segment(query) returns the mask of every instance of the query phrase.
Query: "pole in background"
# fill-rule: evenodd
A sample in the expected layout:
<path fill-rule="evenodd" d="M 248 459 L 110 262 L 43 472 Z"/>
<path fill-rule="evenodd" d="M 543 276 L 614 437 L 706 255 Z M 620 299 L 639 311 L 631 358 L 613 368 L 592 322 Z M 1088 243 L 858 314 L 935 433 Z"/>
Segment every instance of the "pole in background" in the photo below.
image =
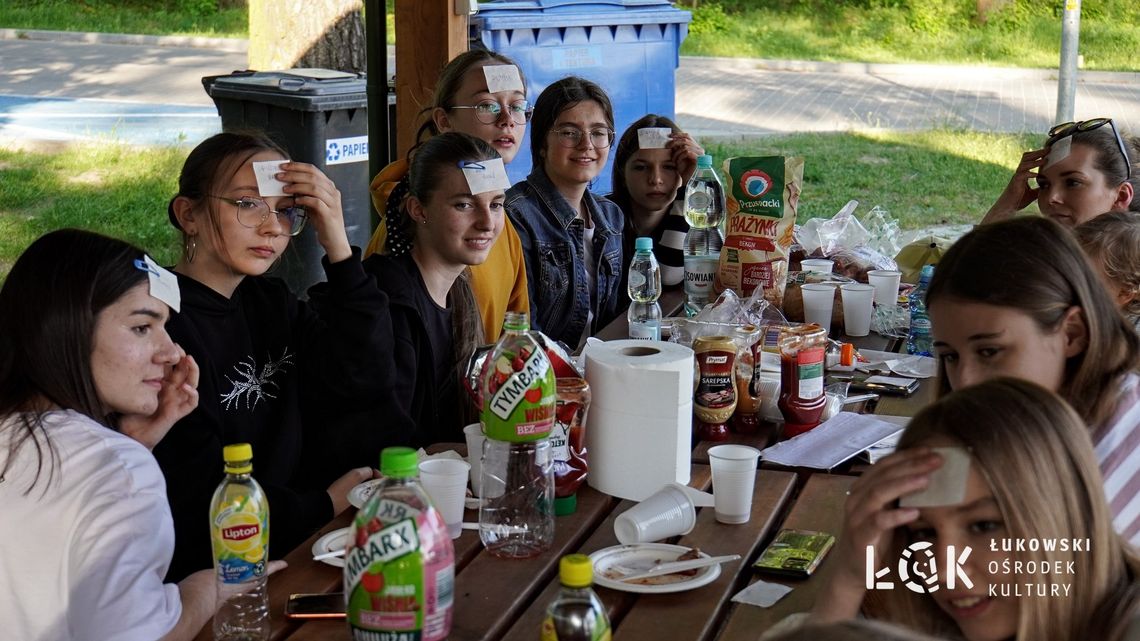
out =
<path fill-rule="evenodd" d="M 390 161 L 388 79 L 386 3 L 382 0 L 365 0 L 365 28 L 367 48 L 367 69 L 366 92 L 368 104 L 369 169 L 369 180 L 375 177 Z M 370 203 L 370 220 L 374 226 L 380 219 Z"/>
<path fill-rule="evenodd" d="M 1077 74 L 1081 0 L 1064 0 L 1064 9 L 1062 21 L 1061 47 L 1058 83 L 1058 95 L 1055 122 L 1060 123 L 1073 121 L 1075 109 L 1075 93 Z"/>

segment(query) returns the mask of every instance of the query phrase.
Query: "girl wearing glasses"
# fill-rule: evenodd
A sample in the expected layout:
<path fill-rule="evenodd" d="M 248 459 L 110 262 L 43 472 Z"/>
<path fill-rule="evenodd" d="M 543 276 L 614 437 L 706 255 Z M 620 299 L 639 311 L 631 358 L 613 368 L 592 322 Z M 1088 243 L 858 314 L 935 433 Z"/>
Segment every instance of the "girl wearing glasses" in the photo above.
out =
<path fill-rule="evenodd" d="M 184 252 L 175 269 L 182 292 L 182 310 L 167 323 L 167 331 L 201 364 L 200 406 L 172 429 L 154 452 L 166 476 L 177 541 L 169 576 L 176 579 L 212 564 L 210 541 L 203 528 L 212 493 L 222 476 L 222 446 L 236 442 L 252 443 L 258 479 L 267 492 L 273 515 L 273 552 L 282 556 L 346 507 L 348 490 L 371 476 L 370 468 L 348 469 L 375 461 L 382 443 L 359 442 L 342 450 L 334 463 L 312 455 L 335 435 L 330 427 L 344 413 L 391 388 L 382 359 L 391 357 L 391 327 L 386 298 L 363 270 L 358 251 L 348 246 L 338 190 L 314 165 L 291 161 L 278 145 L 258 134 L 222 133 L 205 140 L 188 155 L 179 179 L 179 190 L 168 206 L 169 221 L 182 233 Z M 305 223 L 312 225 L 327 255 L 322 261 L 328 282 L 310 288 L 308 302 L 299 301 L 282 280 L 264 276 Z M 285 196 L 260 197 L 252 162 L 285 161 L 276 177 L 285 183 Z M 373 438 L 394 440 L 408 425 L 393 411 Z M 298 475 L 302 472 L 333 483 L 326 489 L 298 489 Z M 301 465 L 303 439 L 307 461 Z"/>
<path fill-rule="evenodd" d="M 1060 395 L 1080 414 L 1092 437 L 1117 531 L 1133 544 L 1140 544 L 1140 512 L 1135 508 L 1136 487 L 1140 486 L 1140 467 L 1134 460 L 1140 438 L 1140 339 L 1118 311 L 1069 229 L 1043 217 L 1020 217 L 1013 220 L 977 227 L 957 241 L 940 260 L 926 297 L 943 391 L 962 389 L 1001 375 L 1030 380 Z"/>
<path fill-rule="evenodd" d="M 447 132 L 460 132 L 479 138 L 492 147 L 507 165 L 513 160 L 525 135 L 532 108 L 526 97 L 525 80 L 519 71 L 522 89 L 489 92 L 485 67 L 508 65 L 518 67 L 508 57 L 491 51 L 475 49 L 455 57 L 443 69 L 430 102 L 421 112 L 428 117 L 416 134 L 417 146 L 409 152 L 409 158 L 395 161 L 382 170 L 373 180 L 371 187 L 373 205 L 382 218 L 363 256 L 378 254 L 397 256 L 407 253 L 413 245 L 413 239 L 404 230 L 406 226 L 401 205 L 408 192 L 408 175 L 411 158 L 426 139 Z M 486 342 L 493 343 L 498 339 L 506 311 L 529 312 L 529 303 L 526 270 L 518 234 L 510 221 L 505 221 L 500 239 L 493 246 L 487 260 L 470 268 L 470 284 L 483 324 Z"/>
<path fill-rule="evenodd" d="M 395 345 L 395 367 L 401 374 L 396 383 L 396 394 L 417 426 L 416 444 L 462 440 L 462 427 L 475 417 L 464 411 L 469 404 L 461 391 L 461 377 L 471 353 L 483 340 L 483 329 L 468 280 L 471 267 L 485 262 L 505 224 L 503 189 L 474 193 L 465 172 L 486 172 L 487 161 L 500 158 L 497 152 L 482 139 L 452 131 L 433 137 L 421 145 L 413 157 L 408 178 L 408 194 L 400 205 L 403 211 L 401 232 L 411 239 L 411 250 L 398 256 L 374 255 L 365 259 L 365 268 L 389 296 Z"/>
<path fill-rule="evenodd" d="M 1057 125 L 1050 130 L 1044 148 L 1025 152 L 1009 184 L 982 220 L 982 224 L 1008 219 L 1035 200 L 1041 213 L 1068 227 L 1074 227 L 1107 211 L 1140 211 L 1140 140 L 1118 131 L 1111 118 L 1099 118 Z"/>
<path fill-rule="evenodd" d="M 620 303 L 623 214 L 616 204 L 587 190 L 590 184 L 603 170 L 614 138 L 612 105 L 606 93 L 595 83 L 576 77 L 567 77 L 546 87 L 535 104 L 531 142 L 533 168 L 528 178 L 512 187 L 507 194 L 507 211 L 520 236 L 526 260 L 531 306 L 531 327 L 574 348 L 616 316 Z"/>

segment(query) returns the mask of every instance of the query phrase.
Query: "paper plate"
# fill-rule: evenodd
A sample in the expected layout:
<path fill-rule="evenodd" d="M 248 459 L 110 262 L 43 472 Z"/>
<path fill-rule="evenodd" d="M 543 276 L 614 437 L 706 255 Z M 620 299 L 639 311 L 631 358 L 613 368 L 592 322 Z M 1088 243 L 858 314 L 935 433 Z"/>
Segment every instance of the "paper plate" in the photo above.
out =
<path fill-rule="evenodd" d="M 345 527 L 330 532 L 319 538 L 312 546 L 312 554 L 315 556 L 337 550 L 343 550 L 346 546 L 348 541 L 348 537 L 351 536 L 351 527 Z M 343 556 L 322 559 L 321 562 L 337 567 L 343 567 L 344 563 Z"/>
<path fill-rule="evenodd" d="M 691 550 L 687 547 L 656 542 L 614 546 L 599 550 L 590 555 L 594 568 L 594 584 L 616 590 L 637 593 L 669 593 L 689 590 L 706 585 L 719 577 L 721 569 L 719 564 L 698 569 L 694 576 L 675 574 L 652 577 L 632 582 L 623 582 L 618 579 L 631 573 L 647 571 L 659 562 L 671 562 Z M 701 552 L 699 557 L 708 558 L 708 554 Z"/>
<path fill-rule="evenodd" d="M 382 479 L 373 479 L 357 485 L 350 490 L 347 497 L 350 504 L 358 509 L 362 508 L 364 504 L 378 486 Z"/>

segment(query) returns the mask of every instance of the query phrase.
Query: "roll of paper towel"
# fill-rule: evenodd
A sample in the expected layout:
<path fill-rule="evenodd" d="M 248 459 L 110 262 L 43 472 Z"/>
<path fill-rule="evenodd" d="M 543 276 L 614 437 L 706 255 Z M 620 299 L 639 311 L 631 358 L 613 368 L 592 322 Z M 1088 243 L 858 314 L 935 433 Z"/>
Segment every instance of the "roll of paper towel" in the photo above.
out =
<path fill-rule="evenodd" d="M 641 501 L 672 481 L 686 485 L 690 481 L 694 352 L 689 348 L 675 343 L 640 340 L 618 340 L 591 345 L 586 351 L 586 375 L 592 394 L 586 436 L 589 461 L 588 483 L 599 491 L 622 498 Z"/>

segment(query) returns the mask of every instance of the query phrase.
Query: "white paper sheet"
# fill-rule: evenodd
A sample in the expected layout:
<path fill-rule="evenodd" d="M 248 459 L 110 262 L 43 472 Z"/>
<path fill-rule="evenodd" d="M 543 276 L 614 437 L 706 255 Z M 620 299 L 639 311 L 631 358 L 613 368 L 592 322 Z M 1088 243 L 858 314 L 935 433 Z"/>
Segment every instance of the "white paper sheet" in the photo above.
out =
<path fill-rule="evenodd" d="M 887 437 L 902 430 L 901 425 L 870 415 L 857 414 L 850 412 L 843 412 L 805 433 L 767 448 L 760 454 L 765 461 L 785 466 L 827 470 L 840 464 Z"/>

